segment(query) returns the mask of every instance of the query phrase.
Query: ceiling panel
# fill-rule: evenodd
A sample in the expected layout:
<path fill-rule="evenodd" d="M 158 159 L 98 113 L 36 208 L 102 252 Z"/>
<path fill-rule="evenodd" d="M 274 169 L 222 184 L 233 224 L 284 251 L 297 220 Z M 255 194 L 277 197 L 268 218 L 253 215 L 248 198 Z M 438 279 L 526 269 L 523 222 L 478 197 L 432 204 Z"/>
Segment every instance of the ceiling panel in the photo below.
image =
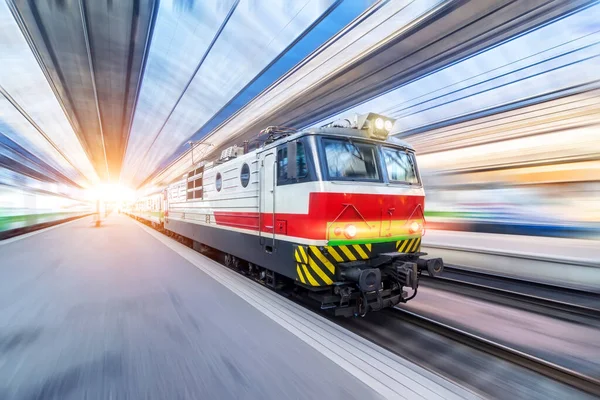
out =
<path fill-rule="evenodd" d="M 6 3 L 0 1 L 0 46 L 2 50 L 2 60 L 0 67 L 0 130 L 13 138 L 23 146 L 81 185 L 94 184 L 98 177 L 50 86 L 39 66 L 28 44 L 22 34 Z"/>
<path fill-rule="evenodd" d="M 37 1 L 7 0 L 20 29 L 32 48 L 39 64 L 56 96 L 66 112 L 70 123 L 100 178 L 105 181 L 118 179 L 126 147 L 130 124 L 139 88 L 144 61 L 151 35 L 152 25 L 157 7 L 157 0 L 131 0 L 119 1 L 105 0 Z"/>

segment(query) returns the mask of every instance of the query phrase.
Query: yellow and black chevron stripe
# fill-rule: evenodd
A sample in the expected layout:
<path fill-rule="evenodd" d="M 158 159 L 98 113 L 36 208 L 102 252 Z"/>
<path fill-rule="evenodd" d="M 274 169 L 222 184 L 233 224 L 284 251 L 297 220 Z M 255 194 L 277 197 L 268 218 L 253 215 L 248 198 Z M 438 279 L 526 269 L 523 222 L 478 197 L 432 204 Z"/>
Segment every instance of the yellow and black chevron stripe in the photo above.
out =
<path fill-rule="evenodd" d="M 309 286 L 325 286 L 332 285 L 335 280 L 335 267 L 331 261 L 327 258 L 322 249 L 316 246 L 307 246 L 297 245 L 295 249 L 294 255 L 296 263 L 297 280 Z"/>
<path fill-rule="evenodd" d="M 372 246 L 371 244 L 354 244 L 352 245 L 328 246 L 324 247 L 326 251 L 329 256 L 330 260 L 337 262 L 346 262 L 351 261 L 362 260 L 370 258 Z"/>
<path fill-rule="evenodd" d="M 414 238 L 410 239 L 400 240 L 396 242 L 396 251 L 403 253 L 409 253 L 418 252 L 420 249 L 421 241 L 421 237 L 417 237 L 419 238 Z"/>

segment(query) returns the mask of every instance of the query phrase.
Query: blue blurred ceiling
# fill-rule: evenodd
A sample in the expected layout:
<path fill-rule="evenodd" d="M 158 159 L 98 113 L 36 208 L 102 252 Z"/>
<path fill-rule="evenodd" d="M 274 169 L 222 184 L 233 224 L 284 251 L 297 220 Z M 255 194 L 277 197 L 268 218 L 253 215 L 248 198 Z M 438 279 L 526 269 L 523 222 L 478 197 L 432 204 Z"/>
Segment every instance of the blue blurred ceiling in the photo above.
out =
<path fill-rule="evenodd" d="M 28 1 L 9 0 L 0 4 L 1 40 L 4 45 L 0 73 L 2 112 L 0 116 L 0 132 L 48 163 L 48 168 L 56 169 L 77 185 L 92 185 L 102 181 L 120 181 L 126 184 L 138 184 L 167 158 L 184 150 L 186 141 L 199 138 L 213 124 L 228 117 L 369 7 L 374 1 L 362 0 L 345 2 L 332 0 L 277 1 L 231 0 L 198 1 L 188 0 L 139 0 L 117 1 L 78 0 Z"/>
<path fill-rule="evenodd" d="M 0 44 L 3 50 L 0 66 L 0 158 L 0 166 L 39 179 L 86 187 L 103 182 L 117 182 L 135 187 L 145 184 L 167 167 L 174 167 L 161 180 L 176 176 L 185 165 L 190 142 L 209 138 L 216 150 L 229 139 L 245 140 L 262 127 L 273 124 L 304 126 L 365 110 L 386 113 L 398 118 L 397 133 L 416 133 L 438 125 L 529 99 L 589 84 L 598 80 L 598 1 L 422 0 L 417 1 L 329 0 L 211 0 L 7 0 L 0 3 Z"/>
<path fill-rule="evenodd" d="M 548 24 L 542 24 L 487 49 L 406 84 L 326 119 L 325 122 L 376 110 L 397 120 L 393 133 L 405 137 L 493 113 L 582 91 L 597 88 L 600 78 L 600 4 L 593 2 L 589 6 L 561 16 Z"/>

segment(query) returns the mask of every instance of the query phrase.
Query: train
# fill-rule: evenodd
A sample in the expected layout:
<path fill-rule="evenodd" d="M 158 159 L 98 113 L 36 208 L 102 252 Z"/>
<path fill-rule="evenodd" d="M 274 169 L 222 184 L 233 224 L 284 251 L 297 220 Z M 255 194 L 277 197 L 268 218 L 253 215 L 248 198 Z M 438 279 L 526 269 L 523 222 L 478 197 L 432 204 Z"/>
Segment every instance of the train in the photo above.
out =
<path fill-rule="evenodd" d="M 282 127 L 269 127 L 263 130 L 254 141 L 228 147 L 214 161 L 203 160 L 191 166 L 185 175 L 158 192 L 140 199 L 126 212 L 171 236 L 181 238 L 200 253 L 215 250 L 223 253 L 225 265 L 253 278 L 274 289 L 291 289 L 337 316 L 363 316 L 411 300 L 417 293 L 420 274 L 424 271 L 434 276 L 443 272 L 443 259 L 429 258 L 420 250 L 425 228 L 424 204 L 425 195 L 413 148 L 407 143 L 389 135 L 395 121 L 374 112 L 315 128 L 300 130 Z"/>

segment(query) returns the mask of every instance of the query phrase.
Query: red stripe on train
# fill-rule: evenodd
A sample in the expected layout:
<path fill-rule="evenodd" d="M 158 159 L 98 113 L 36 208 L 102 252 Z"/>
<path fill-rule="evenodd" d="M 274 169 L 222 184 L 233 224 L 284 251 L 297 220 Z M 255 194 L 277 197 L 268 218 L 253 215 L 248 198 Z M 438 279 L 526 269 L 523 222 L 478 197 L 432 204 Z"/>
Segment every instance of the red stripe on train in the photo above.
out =
<path fill-rule="evenodd" d="M 407 219 L 411 217 L 423 218 L 424 196 L 388 195 L 360 194 L 334 193 L 311 193 L 309 197 L 309 214 L 276 213 L 274 217 L 272 213 L 263 213 L 260 219 L 261 231 L 272 234 L 274 228 L 276 233 L 297 237 L 316 240 L 326 240 L 327 223 L 335 221 L 348 222 L 364 219 L 368 220 Z M 259 223 L 259 213 L 253 212 L 229 212 L 214 212 L 215 219 L 218 225 L 258 231 Z"/>

